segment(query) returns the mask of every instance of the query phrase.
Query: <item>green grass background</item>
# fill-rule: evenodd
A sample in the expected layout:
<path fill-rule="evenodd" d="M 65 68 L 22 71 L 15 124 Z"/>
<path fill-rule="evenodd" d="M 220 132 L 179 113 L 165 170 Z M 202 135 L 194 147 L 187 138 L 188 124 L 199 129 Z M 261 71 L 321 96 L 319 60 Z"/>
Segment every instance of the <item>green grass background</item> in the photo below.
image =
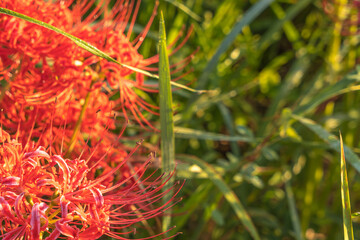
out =
<path fill-rule="evenodd" d="M 197 80 L 191 87 L 212 91 L 200 95 L 182 90 L 174 91 L 173 96 L 175 111 L 175 145 L 177 168 L 177 179 L 186 179 L 186 183 L 180 194 L 184 199 L 175 207 L 172 224 L 178 226 L 173 232 L 183 232 L 176 239 L 344 239 L 341 197 L 340 156 L 339 130 L 343 136 L 348 170 L 349 188 L 353 213 L 360 210 L 359 180 L 360 98 L 358 87 L 360 77 L 357 65 L 359 57 L 357 26 L 349 26 L 354 33 L 343 37 L 339 31 L 346 28 L 344 21 L 334 21 L 325 14 L 320 1 L 301 0 L 247 1 L 232 0 L 216 1 L 189 0 L 185 1 L 160 1 L 160 8 L 164 13 L 168 42 L 172 41 L 184 25 L 188 29 L 192 24 L 194 31 L 190 38 L 178 53 L 170 57 L 170 64 L 174 64 L 199 48 L 192 61 L 186 68 L 194 70 L 180 82 Z M 156 53 L 156 41 L 150 38 L 158 33 L 157 24 L 153 24 L 146 43 L 141 50 L 144 55 L 150 56 Z M 143 1 L 142 8 L 148 15 L 140 13 L 137 23 L 143 27 L 152 10 L 152 1 Z M 360 226 L 354 217 L 354 236 L 359 235 Z M 336 18 L 336 11 L 331 17 Z"/>

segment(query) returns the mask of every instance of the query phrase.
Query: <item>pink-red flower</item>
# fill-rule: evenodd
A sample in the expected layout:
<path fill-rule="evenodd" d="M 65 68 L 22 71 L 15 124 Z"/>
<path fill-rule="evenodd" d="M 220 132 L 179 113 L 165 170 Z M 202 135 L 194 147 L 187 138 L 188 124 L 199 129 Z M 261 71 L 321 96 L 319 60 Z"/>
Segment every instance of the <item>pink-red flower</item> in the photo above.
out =
<path fill-rule="evenodd" d="M 99 58 L 80 48 L 64 36 L 42 27 L 11 16 L 0 14 L 0 123 L 0 239 L 97 239 L 104 234 L 121 240 L 133 231 L 133 224 L 158 216 L 172 204 L 158 204 L 165 193 L 161 189 L 172 175 L 160 176 L 156 173 L 148 174 L 146 170 L 151 160 L 151 156 L 144 163 L 132 165 L 129 161 L 137 147 L 127 153 L 112 130 L 124 129 L 117 120 L 118 115 L 128 120 L 134 120 L 144 127 L 155 128 L 145 115 L 156 114 L 158 107 L 145 101 L 142 97 L 144 92 L 157 92 L 157 84 L 147 84 L 144 75 Z M 110 0 L 86 1 L 0 0 L 0 6 L 29 16 L 57 27 L 88 42 L 123 64 L 148 71 L 158 71 L 152 65 L 158 62 L 158 55 L 145 59 L 138 51 L 156 14 L 157 2 L 148 24 L 140 34 L 132 40 L 132 32 L 140 6 L 140 1 L 117 1 L 109 11 Z M 191 56 L 172 66 L 173 73 L 181 71 L 190 60 Z M 172 53 L 177 52 L 189 37 L 190 32 L 178 46 L 171 45 Z"/>
<path fill-rule="evenodd" d="M 0 17 L 0 80 L 5 80 L 8 85 L 4 95 L 25 109 L 41 108 L 48 110 L 51 105 L 62 106 L 72 99 L 84 99 L 87 92 L 92 92 L 98 89 L 110 96 L 119 95 L 110 101 L 113 110 L 126 119 L 134 120 L 144 127 L 155 128 L 145 115 L 157 114 L 158 107 L 144 100 L 136 91 L 151 92 L 157 92 L 157 85 L 147 84 L 144 75 L 98 57 L 82 49 L 65 37 L 46 28 L 3 14 Z M 0 6 L 29 16 L 39 20 L 53 25 L 93 45 L 106 53 L 121 63 L 140 69 L 151 71 L 157 71 L 157 67 L 151 67 L 151 65 L 158 62 L 158 55 L 145 59 L 138 51 L 148 31 L 156 13 L 158 3 L 156 3 L 152 15 L 144 29 L 135 39 L 131 41 L 132 31 L 140 6 L 140 1 L 116 1 L 114 6 L 109 10 L 110 0 L 94 1 L 70 1 L 16 0 L 0 0 Z M 172 66 L 174 72 L 181 71 L 191 59 L 190 57 L 181 62 Z M 177 52 L 188 38 L 188 33 L 184 40 L 171 53 Z M 13 111 L 14 105 L 1 105 L 7 111 Z M 108 101 L 97 103 L 106 106 Z M 89 8 L 96 6 L 90 12 Z"/>
<path fill-rule="evenodd" d="M 33 240 L 44 239 L 50 240 L 59 238 L 74 239 L 96 239 L 103 235 L 107 235 L 117 239 L 124 239 L 124 236 L 133 231 L 132 226 L 137 223 L 158 216 L 170 206 L 166 205 L 153 205 L 159 202 L 164 194 L 161 190 L 171 175 L 165 176 L 160 175 L 156 177 L 152 174 L 145 176 L 146 170 L 152 156 L 129 176 L 122 176 L 122 168 L 126 167 L 126 163 L 139 146 L 138 144 L 126 158 L 111 169 L 103 169 L 101 163 L 103 159 L 94 162 L 89 159 L 78 158 L 68 159 L 53 153 L 49 153 L 48 148 L 41 147 L 33 148 L 28 143 L 24 146 L 13 139 L 5 131 L 1 130 L 0 157 L 0 222 L 1 230 L 0 235 L 1 239 L 29 239 Z"/>

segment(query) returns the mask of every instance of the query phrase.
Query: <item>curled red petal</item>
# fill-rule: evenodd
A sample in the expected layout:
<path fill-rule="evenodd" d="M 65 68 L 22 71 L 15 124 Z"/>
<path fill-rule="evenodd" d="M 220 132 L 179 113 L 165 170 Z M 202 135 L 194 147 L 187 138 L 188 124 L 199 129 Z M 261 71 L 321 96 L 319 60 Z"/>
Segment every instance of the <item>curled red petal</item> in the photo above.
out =
<path fill-rule="evenodd" d="M 70 202 L 66 200 L 64 196 L 61 196 L 60 200 L 60 204 L 61 210 L 62 218 L 66 218 L 68 214 L 68 206 L 70 203 Z"/>
<path fill-rule="evenodd" d="M 20 203 L 21 203 L 25 193 L 24 192 L 20 194 L 19 194 L 15 201 L 15 211 L 16 215 L 20 218 L 20 220 L 25 222 L 25 219 L 24 219 L 20 209 Z"/>
<path fill-rule="evenodd" d="M 10 204 L 3 198 L 5 197 L 0 197 L 0 218 L 5 217 L 19 224 L 23 224 L 22 223 L 19 219 L 15 217 L 11 210 Z"/>
<path fill-rule="evenodd" d="M 75 238 L 79 237 L 78 236 L 79 229 L 74 228 L 69 225 L 68 222 L 71 222 L 71 220 L 64 218 L 55 223 L 55 226 L 58 231 L 65 236 Z"/>
<path fill-rule="evenodd" d="M 48 206 L 44 203 L 35 203 L 32 208 L 31 215 L 30 223 L 31 227 L 31 235 L 34 240 L 40 239 L 40 232 L 46 229 L 48 224 L 48 221 L 45 213 L 48 208 Z M 42 222 L 44 223 L 41 227 L 41 219 L 42 218 L 46 221 Z"/>
<path fill-rule="evenodd" d="M 31 228 L 31 236 L 33 240 L 39 240 L 40 238 L 40 216 L 39 203 L 35 203 L 32 209 L 31 214 L 31 218 L 30 222 Z"/>
<path fill-rule="evenodd" d="M 64 190 L 66 193 L 66 189 L 69 181 L 70 176 L 70 172 L 69 167 L 65 160 L 60 156 L 59 155 L 55 155 L 51 157 L 51 160 L 54 162 L 56 162 L 62 171 L 63 173 L 63 182 Z"/>
<path fill-rule="evenodd" d="M 90 240 L 97 239 L 103 235 L 104 230 L 95 226 L 94 226 L 87 228 L 87 229 L 79 234 L 79 238 L 83 240 Z"/>
<path fill-rule="evenodd" d="M 19 186 L 20 182 L 20 178 L 18 177 L 10 176 L 12 177 L 6 177 L 1 179 L 1 181 L 0 181 L 2 185 L 9 186 Z"/>
<path fill-rule="evenodd" d="M 39 210 L 41 218 L 42 218 L 46 221 L 42 222 L 43 224 L 40 229 L 42 230 L 40 231 L 44 231 L 47 228 L 48 224 L 48 220 L 46 216 L 46 210 L 48 209 L 48 205 L 42 202 L 39 205 Z"/>
<path fill-rule="evenodd" d="M 30 164 L 34 169 L 38 164 L 38 163 L 35 159 L 31 158 L 27 158 L 27 161 L 23 163 L 26 164 Z"/>
<path fill-rule="evenodd" d="M 36 151 L 25 153 L 24 156 L 25 160 L 27 158 L 42 157 L 49 159 L 51 157 L 44 151 L 43 147 L 40 147 L 35 150 Z"/>
<path fill-rule="evenodd" d="M 59 191 L 61 188 L 61 186 L 55 181 L 51 179 L 39 179 L 37 180 L 36 181 L 36 186 L 39 187 L 45 186 L 47 185 L 51 185 L 58 189 Z"/>
<path fill-rule="evenodd" d="M 98 208 L 102 208 L 104 204 L 104 198 L 101 192 L 98 188 L 91 188 L 90 190 L 95 200 L 96 206 Z"/>

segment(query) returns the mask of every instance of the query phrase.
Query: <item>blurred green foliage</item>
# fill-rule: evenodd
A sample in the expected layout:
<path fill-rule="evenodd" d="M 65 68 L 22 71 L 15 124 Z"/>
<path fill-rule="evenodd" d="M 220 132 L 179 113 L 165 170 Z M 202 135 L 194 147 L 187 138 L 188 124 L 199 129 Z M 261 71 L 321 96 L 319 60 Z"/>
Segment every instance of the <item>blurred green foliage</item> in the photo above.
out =
<path fill-rule="evenodd" d="M 321 1 L 299 0 L 266 0 L 250 1 L 228 0 L 221 1 L 211 0 L 160 1 L 160 8 L 164 13 L 169 45 L 181 30 L 185 32 L 192 26 L 194 30 L 190 38 L 178 52 L 170 57 L 170 64 L 178 63 L 199 48 L 184 71 L 193 70 L 178 82 L 185 84 L 197 79 L 191 86 L 197 89 L 211 90 L 201 95 L 181 90 L 174 91 L 176 154 L 178 179 L 187 179 L 180 195 L 184 198 L 175 208 L 172 224 L 177 226 L 172 232 L 183 232 L 175 239 L 343 239 L 343 232 L 340 187 L 340 143 L 338 137 L 341 130 L 344 140 L 345 157 L 348 163 L 349 188 L 353 212 L 360 210 L 359 180 L 360 160 L 358 156 L 360 152 L 360 97 L 359 93 L 360 69 L 357 65 L 359 55 L 357 25 L 344 20 L 345 16 L 337 17 L 340 6 L 333 6 L 333 13 L 325 14 Z M 156 54 L 158 26 L 153 24 L 146 40 L 140 50 L 144 56 L 152 56 Z M 143 0 L 137 22 L 139 30 L 146 24 L 155 4 L 152 0 Z M 145 133 L 151 143 L 156 145 L 159 138 L 153 133 Z M 360 233 L 359 221 L 353 218 L 355 236 Z M 349 29 L 351 34 L 342 36 L 343 29 Z M 158 101 L 155 96 L 149 96 L 154 102 Z"/>

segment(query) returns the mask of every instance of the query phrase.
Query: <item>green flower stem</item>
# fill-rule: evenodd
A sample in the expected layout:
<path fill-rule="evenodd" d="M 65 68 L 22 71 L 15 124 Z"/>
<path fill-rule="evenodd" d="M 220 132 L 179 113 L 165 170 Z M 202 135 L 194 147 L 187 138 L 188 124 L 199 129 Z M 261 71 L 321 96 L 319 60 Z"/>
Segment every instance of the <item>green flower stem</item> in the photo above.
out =
<path fill-rule="evenodd" d="M 89 102 L 91 96 L 91 92 L 90 90 L 87 94 L 78 119 L 74 128 L 73 134 L 72 134 L 69 145 L 67 155 L 66 153 L 67 158 L 72 152 L 75 146 L 76 140 L 78 135 L 80 131 L 81 125 L 83 119 Z M 94 80 L 89 87 L 91 88 L 94 82 Z"/>
<path fill-rule="evenodd" d="M 25 194 L 25 198 L 27 202 L 31 205 L 32 208 L 34 204 L 34 203 L 32 198 L 29 194 Z"/>
<path fill-rule="evenodd" d="M 51 201 L 48 207 L 48 208 L 45 213 L 46 213 L 46 215 L 48 214 L 53 207 L 54 206 L 57 204 L 55 200 L 59 196 L 59 192 L 57 189 L 53 194 L 51 198 Z"/>

